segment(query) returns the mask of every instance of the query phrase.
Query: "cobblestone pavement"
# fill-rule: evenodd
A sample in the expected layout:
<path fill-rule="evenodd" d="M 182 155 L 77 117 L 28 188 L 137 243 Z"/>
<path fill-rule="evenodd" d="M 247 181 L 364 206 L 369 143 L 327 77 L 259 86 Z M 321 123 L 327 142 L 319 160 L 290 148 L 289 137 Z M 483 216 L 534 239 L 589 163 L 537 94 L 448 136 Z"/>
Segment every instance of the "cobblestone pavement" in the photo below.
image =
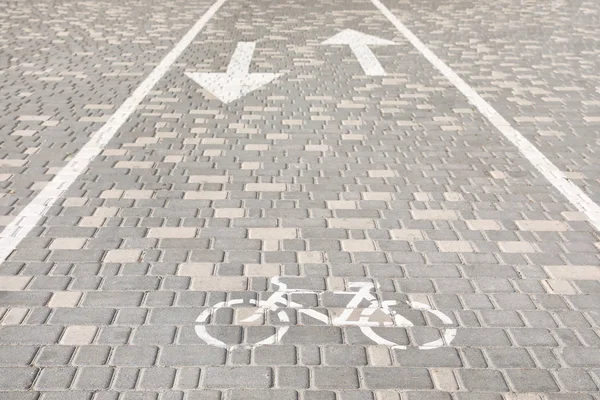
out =
<path fill-rule="evenodd" d="M 0 267 L 0 399 L 189 400 L 279 399 L 285 400 L 598 400 L 600 383 L 600 235 L 591 222 L 459 90 L 426 59 L 375 5 L 379 0 L 308 0 L 130 1 L 0 1 L 0 226 L 6 227 L 40 198 L 48 185 L 135 92 L 198 20 L 205 24 L 102 149 L 39 219 L 14 236 L 0 234 L 1 251 L 11 251 Z M 595 203 L 600 203 L 600 4 L 596 1 L 449 0 L 383 0 L 388 9 Z M 249 72 L 282 74 L 261 87 L 227 103 L 189 77 L 199 73 L 232 73 L 231 81 L 258 75 L 233 75 L 244 63 L 241 43 L 255 43 Z M 392 43 L 364 47 L 321 43 L 348 28 Z"/>

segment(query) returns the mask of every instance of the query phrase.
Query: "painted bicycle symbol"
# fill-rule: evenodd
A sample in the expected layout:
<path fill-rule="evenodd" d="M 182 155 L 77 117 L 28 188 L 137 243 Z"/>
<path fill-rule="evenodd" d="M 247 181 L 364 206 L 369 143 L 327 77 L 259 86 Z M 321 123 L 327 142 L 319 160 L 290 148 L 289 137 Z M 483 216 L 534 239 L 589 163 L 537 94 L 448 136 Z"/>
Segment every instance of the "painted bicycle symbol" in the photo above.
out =
<path fill-rule="evenodd" d="M 285 309 L 294 309 L 299 313 L 313 318 L 325 324 L 336 326 L 354 326 L 359 327 L 363 334 L 376 344 L 389 346 L 393 349 L 406 349 L 408 346 L 394 342 L 383 337 L 374 330 L 375 327 L 394 327 L 409 328 L 415 325 L 392 307 L 399 305 L 399 301 L 391 300 L 381 301 L 373 294 L 374 284 L 369 282 L 351 282 L 347 285 L 352 291 L 333 291 L 334 295 L 352 296 L 346 306 L 338 316 L 331 316 L 312 308 L 307 308 L 301 304 L 290 300 L 290 294 L 315 294 L 319 296 L 326 292 L 301 289 L 291 289 L 277 277 L 273 277 L 270 282 L 278 288 L 266 300 L 244 299 L 236 299 L 220 302 L 204 310 L 196 320 L 195 331 L 199 338 L 210 345 L 225 348 L 232 347 L 208 333 L 207 328 L 211 318 L 219 309 L 250 306 L 256 309 L 239 322 L 244 323 L 254 323 L 264 319 L 268 311 L 273 312 L 282 324 L 290 323 L 290 319 Z M 442 325 L 440 338 L 427 342 L 417 347 L 421 349 L 435 349 L 451 343 L 456 335 L 456 328 L 450 327 L 453 323 L 452 319 L 441 311 L 433 309 L 428 305 L 419 302 L 405 301 L 407 305 L 414 310 L 431 314 L 439 320 Z M 275 333 L 253 344 L 252 347 L 279 343 L 289 329 L 289 325 L 276 326 Z"/>

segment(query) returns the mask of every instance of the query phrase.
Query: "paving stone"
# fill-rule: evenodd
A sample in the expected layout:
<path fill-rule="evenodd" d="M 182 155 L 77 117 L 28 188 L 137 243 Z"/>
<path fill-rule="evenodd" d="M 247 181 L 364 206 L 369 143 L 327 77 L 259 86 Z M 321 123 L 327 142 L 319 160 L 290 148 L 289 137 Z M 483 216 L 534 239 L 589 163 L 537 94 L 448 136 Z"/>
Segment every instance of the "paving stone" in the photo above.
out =
<path fill-rule="evenodd" d="M 508 392 L 509 390 L 507 385 L 501 373 L 497 370 L 469 369 L 459 370 L 459 376 L 463 386 L 466 390 L 474 392 Z"/>
<path fill-rule="evenodd" d="M 271 368 L 265 367 L 208 367 L 204 376 L 204 385 L 209 388 L 220 388 L 224 387 L 231 388 L 268 388 L 272 386 L 273 376 Z"/>
<path fill-rule="evenodd" d="M 434 388 L 429 372 L 425 369 L 421 368 L 402 368 L 392 367 L 388 368 L 374 367 L 366 367 L 361 369 L 361 374 L 365 387 L 371 389 L 393 389 L 398 387 L 402 387 L 406 389 L 414 389 L 425 390 Z"/>
<path fill-rule="evenodd" d="M 314 384 L 316 388 L 321 389 L 337 388 L 350 389 L 354 389 L 359 387 L 359 377 L 356 368 L 348 367 L 321 367 L 314 370 Z"/>
<path fill-rule="evenodd" d="M 549 371 L 538 369 L 519 369 L 517 370 L 507 370 L 506 375 L 509 382 L 514 391 L 519 392 L 539 392 L 544 393 L 558 391 L 560 390 Z"/>
<path fill-rule="evenodd" d="M 41 205 L 16 233 L 18 245 L 0 267 L 0 398 L 47 399 L 198 399 L 405 400 L 410 399 L 503 400 L 594 399 L 598 394 L 599 234 L 584 214 L 539 171 L 545 156 L 567 180 L 600 205 L 597 132 L 600 121 L 597 75 L 598 2 L 473 1 L 440 3 L 436 1 L 341 0 L 265 4 L 243 0 L 145 3 L 111 0 L 104 2 L 20 2 L 1 8 L 2 61 L 0 109 L 0 230 L 31 204 Z M 253 308 L 223 310 L 211 319 L 207 330 L 228 344 L 226 349 L 205 344 L 194 329 L 205 306 L 231 300 L 266 300 L 278 289 L 269 279 L 278 275 L 292 289 L 311 291 L 285 297 L 327 316 L 340 315 L 351 297 L 330 292 L 355 290 L 353 282 L 372 282 L 377 301 L 397 301 L 390 307 L 416 325 L 373 329 L 407 349 L 378 345 L 357 326 L 338 326 L 306 316 L 295 306 L 279 307 L 257 322 L 242 321 Z M 227 104 L 189 78 L 188 74 L 226 73 L 239 62 L 251 74 L 281 73 L 274 81 Z M 426 304 L 447 316 L 457 330 L 451 343 L 435 349 L 418 349 L 415 344 L 440 338 L 447 326 L 433 312 L 409 310 L 408 299 Z M 386 45 L 320 45 L 347 28 L 394 42 Z M 214 14 L 178 57 L 169 52 L 209 8 Z M 430 61 L 447 64 L 475 93 L 468 100 Z M 520 132 L 538 151 L 534 165 L 505 135 Z M 54 190 L 49 183 L 64 168 L 78 167 L 74 182 Z M 385 6 L 415 34 L 411 44 L 382 11 Z M 252 54 L 228 67 L 240 42 L 254 43 Z M 290 325 L 290 329 L 275 345 L 252 346 L 277 330 Z M 146 96 L 130 98 L 142 82 L 151 83 Z M 169 66 L 147 77 L 168 53 Z M 380 64 L 385 76 L 368 75 L 368 68 Z M 119 128 L 116 123 L 126 107 L 133 111 Z M 477 109 L 482 100 L 491 119 L 500 131 Z M 95 156 L 89 163 L 76 161 L 77 154 Z M 414 45 L 429 47 L 429 62 Z M 45 187 L 53 202 L 36 198 Z"/>

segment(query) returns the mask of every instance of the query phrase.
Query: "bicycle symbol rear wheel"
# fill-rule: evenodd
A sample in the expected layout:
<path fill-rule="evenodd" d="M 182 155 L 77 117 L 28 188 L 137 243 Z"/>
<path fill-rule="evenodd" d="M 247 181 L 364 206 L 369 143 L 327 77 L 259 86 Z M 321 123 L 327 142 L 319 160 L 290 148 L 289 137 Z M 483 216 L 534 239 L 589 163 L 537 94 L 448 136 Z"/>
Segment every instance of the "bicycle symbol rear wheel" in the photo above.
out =
<path fill-rule="evenodd" d="M 261 302 L 254 299 L 245 300 L 243 299 L 234 299 L 217 303 L 203 311 L 196 320 L 195 331 L 198 337 L 210 345 L 223 348 L 232 348 L 250 346 L 254 347 L 278 343 L 288 330 L 290 326 L 277 326 L 274 334 L 254 344 L 244 345 L 237 344 L 233 345 L 229 345 L 211 335 L 206 328 L 211 316 L 215 315 L 216 311 L 223 308 L 233 308 L 245 304 L 256 307 L 257 310 L 255 314 L 266 311 L 266 308 L 261 308 Z M 280 321 L 284 323 L 289 323 L 289 317 L 283 310 L 279 310 L 276 314 Z"/>

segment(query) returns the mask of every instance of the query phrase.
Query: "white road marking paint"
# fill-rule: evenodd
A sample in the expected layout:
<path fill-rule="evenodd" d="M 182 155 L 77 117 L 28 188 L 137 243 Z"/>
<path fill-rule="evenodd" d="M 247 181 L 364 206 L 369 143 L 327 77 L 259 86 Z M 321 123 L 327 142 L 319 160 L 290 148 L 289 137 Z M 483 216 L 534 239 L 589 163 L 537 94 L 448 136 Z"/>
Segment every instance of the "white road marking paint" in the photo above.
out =
<path fill-rule="evenodd" d="M 347 292 L 339 291 L 330 293 L 337 295 L 353 295 L 339 317 L 334 317 L 315 309 L 305 308 L 302 304 L 294 302 L 289 299 L 289 293 L 309 293 L 316 294 L 320 298 L 323 292 L 300 289 L 289 289 L 285 283 L 279 281 L 279 277 L 271 277 L 271 283 L 279 288 L 265 300 L 248 300 L 238 299 L 220 302 L 202 311 L 196 321 L 195 331 L 198 337 L 208 344 L 219 347 L 232 349 L 241 347 L 248 348 L 280 343 L 283 337 L 289 329 L 289 325 L 278 325 L 274 334 L 262 340 L 250 345 L 226 344 L 208 333 L 207 327 L 210 322 L 209 317 L 213 316 L 220 308 L 229 308 L 246 303 L 256 307 L 256 311 L 250 316 L 240 321 L 241 323 L 248 322 L 254 322 L 260 318 L 266 318 L 266 310 L 274 312 L 282 323 L 290 323 L 289 317 L 282 309 L 287 308 L 296 309 L 298 314 L 304 314 L 329 325 L 336 326 L 356 326 L 360 328 L 361 332 L 375 343 L 388 346 L 394 349 L 406 349 L 406 346 L 387 340 L 374 331 L 372 327 L 391 327 L 395 325 L 402 328 L 413 327 L 414 324 L 390 307 L 398 305 L 398 301 L 390 300 L 380 302 L 371 291 L 375 286 L 369 282 L 348 282 L 348 288 L 356 288 L 360 290 Z M 457 328 L 448 327 L 443 329 L 442 337 L 417 347 L 424 350 L 437 348 L 450 344 L 456 335 Z M 452 319 L 438 310 L 434 310 L 428 305 L 422 303 L 406 301 L 406 304 L 413 309 L 436 316 L 445 325 L 453 325 Z M 371 320 L 375 312 L 382 312 L 389 317 L 390 321 Z M 369 302 L 368 308 L 360 308 L 361 303 Z M 358 313 L 359 317 L 354 316 Z"/>
<path fill-rule="evenodd" d="M 0 234 L 0 264 L 4 262 L 17 246 L 38 223 L 44 215 L 86 169 L 90 163 L 104 148 L 145 97 L 165 74 L 177 59 L 227 0 L 217 0 L 203 15 L 124 102 L 100 129 L 93 134 L 90 139 L 38 194 L 5 228 Z"/>
<path fill-rule="evenodd" d="M 366 75 L 371 76 L 384 76 L 387 74 L 376 57 L 368 47 L 370 45 L 397 45 L 394 42 L 369 35 L 351 29 L 347 29 L 320 43 L 323 45 L 348 45 L 360 64 Z"/>
<path fill-rule="evenodd" d="M 557 167 L 527 139 L 518 131 L 471 87 L 434 53 L 395 16 L 391 12 L 380 0 L 371 0 L 374 6 L 379 9 L 382 13 L 413 46 L 469 100 L 488 120 L 492 124 L 502 133 L 505 138 L 515 145 L 524 157 L 574 206 L 587 217 L 590 223 L 596 230 L 600 231 L 600 206 L 596 203 L 576 185 L 569 181 L 562 171 Z"/>
<path fill-rule="evenodd" d="M 269 83 L 283 74 L 280 73 L 249 73 L 250 65 L 255 48 L 255 42 L 238 42 L 236 48 L 225 73 L 186 73 L 187 76 L 225 103 L 230 103 L 259 88 Z"/>

